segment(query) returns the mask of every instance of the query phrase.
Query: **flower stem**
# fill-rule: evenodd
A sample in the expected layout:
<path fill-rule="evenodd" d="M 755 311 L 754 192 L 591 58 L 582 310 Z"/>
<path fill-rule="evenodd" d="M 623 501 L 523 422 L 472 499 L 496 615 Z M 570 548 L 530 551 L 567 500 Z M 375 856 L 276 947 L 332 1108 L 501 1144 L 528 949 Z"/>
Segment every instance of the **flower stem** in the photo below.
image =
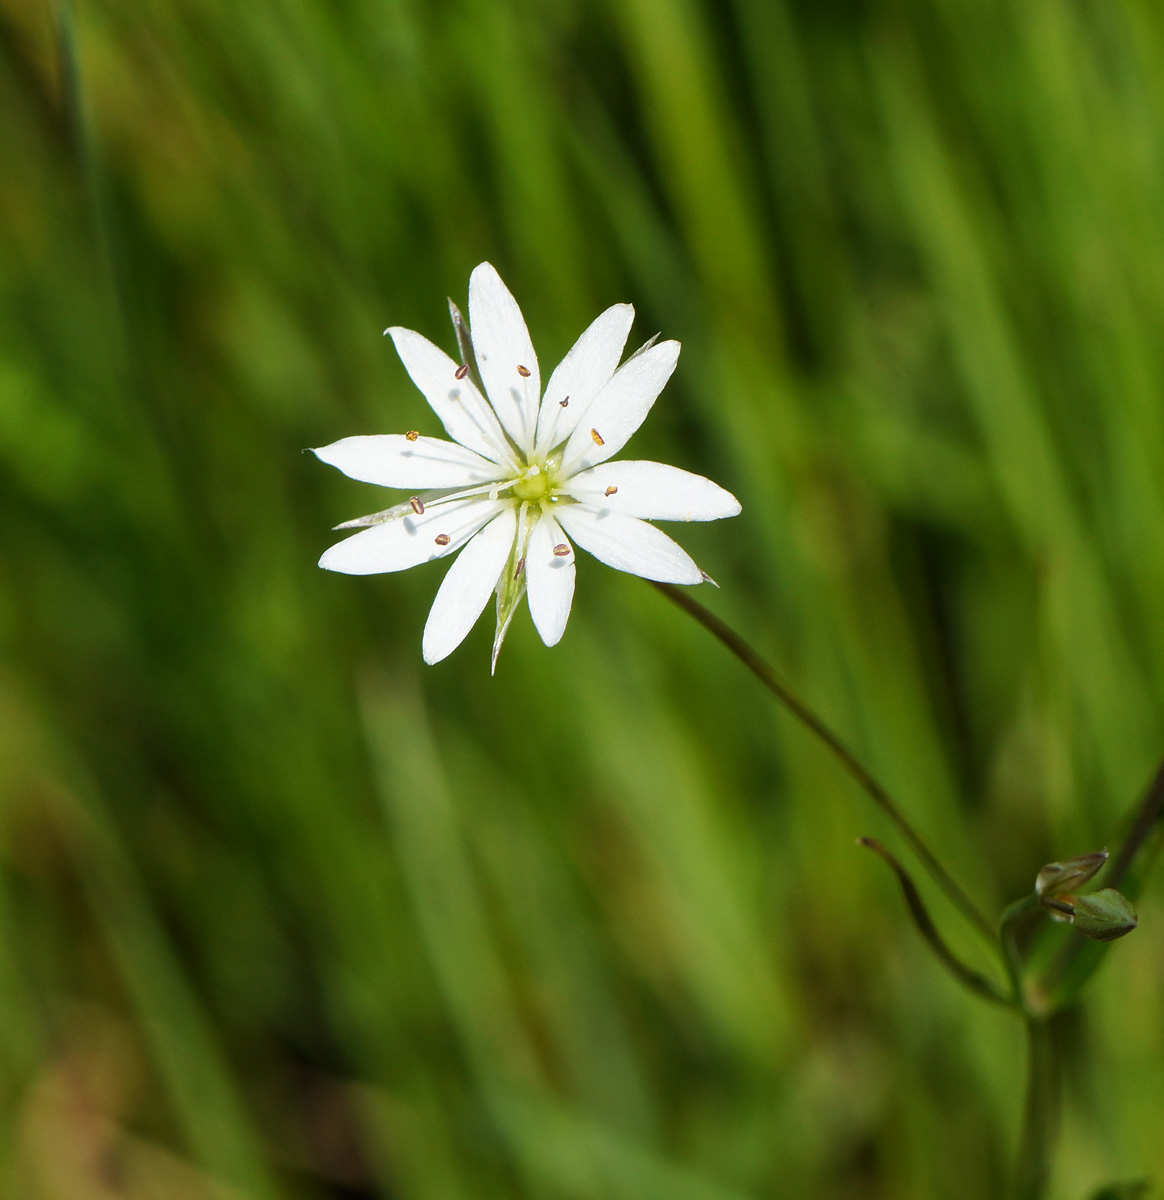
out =
<path fill-rule="evenodd" d="M 931 918 L 913 881 L 897 859 L 875 838 L 863 837 L 858 839 L 858 843 L 872 850 L 882 858 L 898 877 L 908 908 L 919 933 L 937 959 L 950 974 L 969 990 L 980 997 L 1010 1007 L 1016 1007 L 1019 1003 L 1018 991 L 1011 971 L 1012 991 L 1008 992 L 993 981 L 964 964 L 948 947 Z"/>
<path fill-rule="evenodd" d="M 1048 1020 L 1029 1015 L 1026 1023 L 1028 1047 L 1028 1079 L 1023 1124 L 1011 1200 L 1042 1200 L 1048 1180 L 1051 1151 L 1058 1125 L 1058 1077 L 1051 1029 Z"/>
<path fill-rule="evenodd" d="M 821 741 L 870 798 L 886 815 L 916 855 L 935 883 L 962 914 L 993 947 L 997 945 L 995 928 L 952 877 L 904 815 L 887 790 L 858 759 L 820 717 L 803 703 L 779 678 L 771 666 L 741 637 L 682 588 L 671 584 L 655 582 L 654 586 L 681 609 L 693 617 L 724 645 L 769 691 L 794 717 Z"/>
<path fill-rule="evenodd" d="M 1022 975 L 1022 962 L 1016 938 L 1018 927 L 1025 922 L 1037 911 L 1038 897 L 1033 893 L 1013 903 L 1004 911 L 999 924 L 999 938 L 1003 958 L 1016 1002 L 1029 1013 L 1027 1006 L 1028 1000 L 1023 986 Z"/>
<path fill-rule="evenodd" d="M 1105 886 L 1118 887 L 1164 814 L 1164 763 L 1160 764 L 1138 807 L 1125 841 L 1104 876 Z"/>

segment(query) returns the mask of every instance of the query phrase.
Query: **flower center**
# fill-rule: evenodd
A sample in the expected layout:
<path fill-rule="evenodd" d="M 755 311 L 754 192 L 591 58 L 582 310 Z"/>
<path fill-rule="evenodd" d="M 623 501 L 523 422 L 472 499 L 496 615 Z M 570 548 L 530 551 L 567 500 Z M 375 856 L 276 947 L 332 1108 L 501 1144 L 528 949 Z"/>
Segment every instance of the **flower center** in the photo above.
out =
<path fill-rule="evenodd" d="M 533 465 L 513 483 L 513 494 L 522 501 L 531 502 L 543 499 L 550 490 L 550 480 L 547 472 L 537 465 Z"/>

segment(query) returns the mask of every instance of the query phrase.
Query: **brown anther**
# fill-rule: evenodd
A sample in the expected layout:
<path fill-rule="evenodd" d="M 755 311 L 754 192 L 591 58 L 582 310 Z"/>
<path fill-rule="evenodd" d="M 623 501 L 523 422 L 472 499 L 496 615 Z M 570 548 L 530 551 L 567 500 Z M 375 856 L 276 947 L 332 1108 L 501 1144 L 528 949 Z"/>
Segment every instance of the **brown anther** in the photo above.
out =
<path fill-rule="evenodd" d="M 519 578 L 525 566 L 525 558 L 523 555 L 517 563 L 514 575 L 515 580 Z"/>
<path fill-rule="evenodd" d="M 605 496 L 612 496 L 618 492 L 618 487 L 614 485 L 610 485 L 605 490 Z"/>
<path fill-rule="evenodd" d="M 412 496 L 409 500 L 410 505 L 414 513 L 421 516 L 425 511 L 425 507 L 422 501 L 416 496 Z"/>
<path fill-rule="evenodd" d="M 565 408 L 568 406 L 569 400 L 569 396 L 567 396 L 560 401 L 559 400 L 560 407 Z"/>
<path fill-rule="evenodd" d="M 606 443 L 597 430 L 592 428 L 590 432 L 593 440 L 597 446 L 602 446 Z"/>
<path fill-rule="evenodd" d="M 559 543 L 553 547 L 553 552 L 555 556 L 560 557 L 568 556 L 570 552 L 570 548 L 568 544 L 564 543 Z"/>
<path fill-rule="evenodd" d="M 517 368 L 518 373 L 521 377 L 526 378 L 530 377 L 531 373 L 529 369 L 522 365 L 518 365 Z"/>
<path fill-rule="evenodd" d="M 415 430 L 408 430 L 405 435 L 406 439 L 411 442 L 415 442 L 419 436 L 419 432 Z"/>
<path fill-rule="evenodd" d="M 468 364 L 463 364 L 457 368 L 455 372 L 455 378 L 458 380 L 462 380 L 467 376 L 469 369 Z"/>
<path fill-rule="evenodd" d="M 451 539 L 449 535 L 445 533 L 441 533 L 436 536 L 434 540 L 436 544 L 443 547 L 448 545 Z"/>

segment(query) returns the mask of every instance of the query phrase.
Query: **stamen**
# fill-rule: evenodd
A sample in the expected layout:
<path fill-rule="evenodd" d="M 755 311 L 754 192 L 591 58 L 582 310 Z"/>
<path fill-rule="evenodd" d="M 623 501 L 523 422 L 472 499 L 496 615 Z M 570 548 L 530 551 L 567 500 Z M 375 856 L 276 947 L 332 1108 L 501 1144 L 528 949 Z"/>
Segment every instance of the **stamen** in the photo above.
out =
<path fill-rule="evenodd" d="M 559 543 L 553 547 L 553 552 L 555 556 L 560 557 L 568 556 L 570 552 L 570 546 L 566 543 Z"/>
<path fill-rule="evenodd" d="M 608 496 L 612 496 L 618 492 L 618 487 L 613 485 L 606 487 L 604 495 Z"/>
<path fill-rule="evenodd" d="M 529 378 L 531 374 L 530 370 L 526 367 L 518 364 L 517 369 L 519 375 L 524 378 Z"/>
<path fill-rule="evenodd" d="M 425 492 L 423 500 L 419 495 L 383 511 L 342 523 L 333 528 L 339 529 L 362 528 L 379 524 L 412 514 L 416 515 L 433 509 L 460 501 L 484 496 L 488 493 L 490 499 L 495 502 L 500 494 L 509 484 L 486 483 L 463 489 L 436 489 Z M 420 505 L 420 513 L 415 506 Z"/>
<path fill-rule="evenodd" d="M 450 542 L 450 536 L 444 532 L 436 536 L 434 540 L 437 545 L 442 546 L 447 546 Z"/>
<path fill-rule="evenodd" d="M 462 489 L 452 489 L 445 491 L 437 490 L 427 493 L 424 502 L 427 508 L 476 497 L 488 496 L 490 500 L 495 501 L 499 498 L 500 493 L 512 485 L 508 483 L 488 482 Z"/>
<path fill-rule="evenodd" d="M 468 364 L 463 364 L 457 368 L 455 372 L 455 378 L 458 380 L 462 380 L 467 376 L 469 369 Z"/>
<path fill-rule="evenodd" d="M 405 435 L 406 439 L 411 442 L 415 442 L 419 436 L 419 432 L 415 430 L 408 430 Z"/>
<path fill-rule="evenodd" d="M 565 408 L 569 405 L 569 396 L 567 396 L 559 402 L 560 407 Z"/>
<path fill-rule="evenodd" d="M 522 556 L 517 563 L 514 575 L 515 580 L 519 578 L 525 566 L 525 556 Z"/>
<path fill-rule="evenodd" d="M 593 440 L 597 446 L 601 446 L 605 445 L 605 441 L 596 429 L 592 428 L 590 432 Z"/>

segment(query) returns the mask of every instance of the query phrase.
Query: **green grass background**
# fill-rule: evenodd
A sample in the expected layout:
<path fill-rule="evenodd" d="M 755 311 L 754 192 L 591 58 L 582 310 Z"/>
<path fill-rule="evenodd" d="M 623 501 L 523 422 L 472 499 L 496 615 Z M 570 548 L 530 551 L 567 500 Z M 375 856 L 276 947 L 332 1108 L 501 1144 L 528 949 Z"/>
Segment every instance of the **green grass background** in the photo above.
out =
<path fill-rule="evenodd" d="M 350 434 L 438 429 L 380 331 L 401 323 L 452 347 L 444 297 L 462 300 L 472 266 L 490 259 L 521 301 L 546 372 L 602 306 L 633 301 L 638 341 L 658 330 L 684 343 L 679 370 L 629 451 L 710 475 L 740 496 L 740 518 L 676 533 L 723 589 L 700 597 L 759 647 L 883 777 L 975 898 L 992 912 L 1027 891 L 1041 862 L 1110 844 L 1164 749 L 1164 20 L 1156 0 L 621 0 L 1 0 L 0 37 L 0 1193 L 16 1200 L 495 1200 L 731 1200 L 998 1196 L 1015 1146 L 1023 1085 L 1022 1026 L 960 992 L 918 944 L 891 876 L 854 838 L 895 835 L 835 765 L 703 631 L 642 582 L 583 559 L 567 637 L 546 651 L 521 612 L 491 680 L 489 616 L 450 661 L 424 668 L 419 635 L 442 569 L 354 580 L 315 569 L 333 524 L 386 502 L 300 452 Z M 1052 1196 L 1080 1200 L 1105 1179 L 1164 1174 L 1164 906 L 1158 881 L 1140 896 L 1141 929 L 1112 950 L 1082 1009 L 1064 1021 L 1066 1102 Z M 976 966 L 990 962 L 930 887 L 935 916 Z"/>

